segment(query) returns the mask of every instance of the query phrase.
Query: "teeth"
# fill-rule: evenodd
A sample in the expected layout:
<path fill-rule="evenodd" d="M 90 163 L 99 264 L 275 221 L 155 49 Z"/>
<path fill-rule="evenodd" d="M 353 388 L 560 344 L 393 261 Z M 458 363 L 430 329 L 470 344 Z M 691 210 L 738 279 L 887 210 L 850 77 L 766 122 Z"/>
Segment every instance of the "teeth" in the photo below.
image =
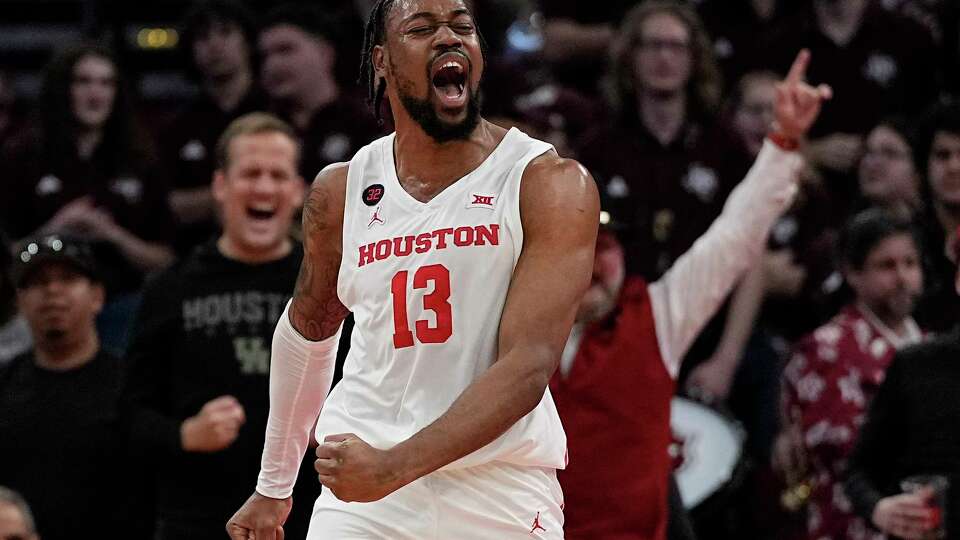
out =
<path fill-rule="evenodd" d="M 463 70 L 463 68 L 459 63 L 452 61 L 448 61 L 441 66 L 441 69 L 449 68 L 453 68 L 457 70 L 458 72 Z"/>

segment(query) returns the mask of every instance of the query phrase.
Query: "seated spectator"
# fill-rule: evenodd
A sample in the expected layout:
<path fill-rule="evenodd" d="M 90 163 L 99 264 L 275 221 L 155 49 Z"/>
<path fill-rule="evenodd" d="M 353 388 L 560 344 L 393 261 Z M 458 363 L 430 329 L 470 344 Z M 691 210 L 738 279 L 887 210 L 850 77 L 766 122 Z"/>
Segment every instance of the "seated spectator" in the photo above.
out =
<path fill-rule="evenodd" d="M 32 347 L 32 340 L 27 322 L 18 312 L 16 304 L 16 292 L 12 282 L 9 277 L 9 270 L 12 264 L 11 248 L 4 234 L 0 230 L 0 367 L 8 363 L 14 358 L 27 351 Z"/>
<path fill-rule="evenodd" d="M 823 117 L 814 130 L 806 153 L 815 165 L 850 180 L 863 146 L 862 135 L 884 116 L 896 114 L 914 114 L 925 110 L 936 98 L 939 92 L 937 57 L 930 34 L 914 21 L 885 10 L 874 0 L 813 0 L 808 8 L 797 12 L 771 31 L 760 47 L 761 63 L 765 67 L 779 71 L 787 68 L 794 50 L 805 47 L 817 58 L 829 60 L 815 64 L 810 74 L 810 80 L 830 82 L 837 97 L 824 108 Z M 849 197 L 854 193 L 855 184 L 836 185 L 833 181 L 828 187 L 840 190 Z M 842 221 L 846 216 L 836 216 Z"/>
<path fill-rule="evenodd" d="M 768 230 L 793 197 L 802 160 L 797 152 L 787 152 L 768 141 L 749 174 L 731 195 L 716 223 L 661 278 L 648 285 L 641 277 L 626 276 L 623 246 L 610 228 L 602 228 L 598 236 L 592 282 L 582 301 L 558 371 L 549 385 L 568 436 L 569 465 L 557 474 L 565 493 L 565 534 L 568 539 L 600 540 L 664 538 L 667 522 L 667 488 L 670 469 L 670 405 L 684 353 L 740 277 L 762 253 Z M 820 106 L 817 91 L 800 83 L 802 66 L 784 93 L 790 97 L 779 103 L 777 116 L 788 140 L 800 138 L 815 118 Z M 794 96 L 804 96 L 803 108 L 791 112 L 784 105 L 796 102 Z M 610 448 L 616 450 L 598 454 L 597 448 Z"/>
<path fill-rule="evenodd" d="M 253 16 L 239 0 L 198 0 L 184 18 L 181 45 L 189 63 L 190 71 L 200 82 L 200 95 L 181 112 L 164 139 L 165 166 L 171 170 L 170 205 L 178 224 L 176 237 L 177 251 L 182 254 L 213 236 L 218 228 L 210 188 L 214 165 L 214 148 L 220 135 L 230 121 L 246 113 L 266 109 L 266 100 L 256 82 L 256 66 L 254 60 L 256 40 Z"/>
<path fill-rule="evenodd" d="M 916 166 L 912 143 L 911 133 L 905 121 L 894 118 L 890 118 L 881 122 L 868 132 L 865 142 L 864 153 L 859 163 L 858 172 L 859 192 L 869 205 L 882 207 L 908 220 L 916 219 L 924 207 L 921 195 L 921 178 Z"/>
<path fill-rule="evenodd" d="M 924 171 L 926 178 L 923 188 L 928 207 L 921 221 L 928 265 L 927 289 L 918 309 L 917 319 L 926 328 L 936 331 L 948 331 L 960 317 L 960 297 L 952 286 L 955 267 L 948 258 L 946 246 L 952 234 L 960 224 L 960 105 L 952 102 L 935 108 L 923 124 L 923 134 L 919 139 L 916 157 L 919 169 Z"/>
<path fill-rule="evenodd" d="M 0 483 L 21 492 L 35 513 L 38 531 L 45 540 L 67 539 L 94 533 L 97 538 L 122 539 L 139 538 L 144 531 L 138 528 L 138 484 L 150 474 L 133 469 L 128 455 L 121 416 L 122 369 L 119 359 L 100 347 L 94 320 L 104 303 L 105 291 L 88 245 L 64 236 L 53 235 L 29 238 L 19 245 L 11 271 L 20 310 L 29 323 L 36 347 L 0 369 Z"/>
<path fill-rule="evenodd" d="M 960 383 L 957 361 L 960 356 L 960 326 L 932 341 L 900 351 L 895 356 L 872 403 L 849 462 L 845 489 L 854 510 L 874 527 L 891 536 L 908 539 L 931 538 L 930 529 L 946 524 L 947 536 L 934 536 L 940 538 L 953 538 L 960 529 L 960 497 L 956 496 L 960 478 L 960 405 L 956 389 Z M 945 476 L 950 484 L 946 496 L 946 507 L 934 511 L 932 502 L 922 493 L 901 493 L 901 481 L 917 474 Z M 952 259 L 956 262 L 960 246 L 957 241 L 959 230 L 953 236 Z M 960 295 L 960 270 L 955 275 L 954 288 Z"/>
<path fill-rule="evenodd" d="M 302 142 L 302 156 L 299 170 L 304 178 L 312 180 L 323 167 L 334 162 L 347 161 L 360 148 L 373 140 L 381 132 L 372 114 L 353 94 L 349 88 L 341 87 L 335 75 L 337 60 L 335 44 L 338 36 L 336 21 L 330 20 L 316 7 L 285 4 L 269 12 L 259 34 L 259 45 L 261 53 L 263 86 L 269 98 L 271 109 L 294 127 Z"/>
<path fill-rule="evenodd" d="M 744 175 L 750 162 L 739 142 L 715 120 L 721 89 L 719 73 L 711 52 L 709 41 L 694 10 L 682 4 L 666 0 L 647 0 L 628 13 L 614 39 L 608 83 L 610 104 L 614 115 L 606 125 L 602 121 L 581 143 L 578 151 L 581 161 L 589 168 L 611 201 L 611 216 L 630 227 L 626 252 L 628 273 L 638 274 L 651 281 L 659 277 L 703 233 L 718 214 L 730 190 Z"/>
<path fill-rule="evenodd" d="M 134 405 L 134 439 L 157 457 L 158 477 L 156 540 L 223 538 L 226 522 L 247 497 L 258 475 L 267 419 L 271 340 L 275 325 L 292 292 L 304 251 L 290 237 L 292 219 L 304 198 L 304 183 L 297 170 L 299 147 L 291 126 L 266 113 L 251 113 L 231 122 L 218 143 L 212 191 L 222 217 L 224 231 L 147 286 L 130 353 L 130 395 Z M 314 473 L 300 474 L 304 495 L 298 495 L 286 530 L 289 538 L 304 538 L 312 504 L 321 489 Z"/>
<path fill-rule="evenodd" d="M 0 219 L 4 228 L 15 239 L 46 232 L 67 232 L 92 241 L 108 290 L 107 304 L 99 322 L 102 346 L 121 351 L 126 343 L 128 325 L 138 297 L 137 292 L 146 274 L 161 269 L 172 261 L 171 240 L 172 222 L 167 202 L 167 190 L 155 174 L 155 165 L 142 132 L 136 126 L 128 96 L 112 53 L 98 46 L 85 45 L 64 51 L 48 65 L 39 106 L 40 121 L 35 131 L 11 146 L 0 161 L 4 169 L 0 174 L 6 196 L 0 199 Z"/>
<path fill-rule="evenodd" d="M 36 530 L 32 514 L 28 505 L 21 495 L 0 485 L 0 539 L 11 540 L 40 540 Z"/>
<path fill-rule="evenodd" d="M 845 228 L 840 249 L 844 276 L 855 294 L 854 300 L 829 322 L 801 340 L 785 370 L 784 395 L 788 426 L 798 434 L 811 488 L 807 511 L 807 539 L 829 538 L 838 540 L 872 538 L 865 523 L 851 512 L 841 484 L 847 459 L 856 439 L 864 414 L 884 377 L 884 373 L 897 350 L 920 341 L 923 334 L 910 316 L 922 291 L 923 277 L 919 242 L 909 222 L 876 207 L 856 215 Z"/>

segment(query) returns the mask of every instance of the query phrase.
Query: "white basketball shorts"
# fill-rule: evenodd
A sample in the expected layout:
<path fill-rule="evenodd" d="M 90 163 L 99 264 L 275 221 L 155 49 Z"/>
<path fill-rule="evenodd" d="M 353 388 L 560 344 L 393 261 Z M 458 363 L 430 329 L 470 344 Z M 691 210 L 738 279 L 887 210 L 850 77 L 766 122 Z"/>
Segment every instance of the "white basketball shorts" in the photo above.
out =
<path fill-rule="evenodd" d="M 480 466 L 448 471 L 438 471 L 419 479 L 378 501 L 367 503 L 345 503 L 336 498 L 330 490 L 324 489 L 314 508 L 307 540 L 525 540 L 530 539 L 559 540 L 563 538 L 563 503 L 562 492 L 554 469 L 521 466 L 492 462 Z"/>

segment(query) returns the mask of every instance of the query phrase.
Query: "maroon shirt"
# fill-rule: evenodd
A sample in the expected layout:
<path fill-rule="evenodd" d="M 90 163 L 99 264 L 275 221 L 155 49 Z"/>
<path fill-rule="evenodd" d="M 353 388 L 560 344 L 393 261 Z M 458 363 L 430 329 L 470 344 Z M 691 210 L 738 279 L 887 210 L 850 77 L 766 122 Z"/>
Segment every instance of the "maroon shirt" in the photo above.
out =
<path fill-rule="evenodd" d="M 300 173 L 307 182 L 311 182 L 324 167 L 332 163 L 349 161 L 358 150 L 384 133 L 376 123 L 371 109 L 361 102 L 350 97 L 342 97 L 317 111 L 312 118 L 308 127 L 299 133 L 302 144 Z"/>
<path fill-rule="evenodd" d="M 705 231 L 722 210 L 722 205 L 733 188 L 745 175 L 749 167 L 749 159 L 740 142 L 719 125 L 711 122 L 694 122 L 686 124 L 676 142 L 664 147 L 636 122 L 622 122 L 588 135 L 579 152 L 580 161 L 593 173 L 603 193 L 605 210 L 609 211 L 614 219 L 627 226 L 624 237 L 628 272 L 651 281 L 658 279 Z"/>
<path fill-rule="evenodd" d="M 663 362 L 656 335 L 653 312 L 646 284 L 642 279 L 632 278 L 625 284 L 617 311 L 608 318 L 587 328 L 568 376 L 564 377 L 558 372 L 551 381 L 550 388 L 567 435 L 569 462 L 565 470 L 556 471 L 564 493 L 565 535 L 568 540 L 661 540 L 665 538 L 667 522 L 668 480 L 672 464 L 667 450 L 671 439 L 670 414 L 675 385 Z"/>
<path fill-rule="evenodd" d="M 266 109 L 266 100 L 259 90 L 252 88 L 233 110 L 224 111 L 205 94 L 186 106 L 169 128 L 163 140 L 164 162 L 171 170 L 171 185 L 172 189 L 201 187 L 210 185 L 215 167 L 215 153 L 217 141 L 224 130 L 233 120 L 245 114 Z"/>
<path fill-rule="evenodd" d="M 723 73 L 724 83 L 727 88 L 733 88 L 743 74 L 759 66 L 761 59 L 757 45 L 758 40 L 792 13 L 797 12 L 797 7 L 790 2 L 777 1 L 773 14 L 769 20 L 763 20 L 758 16 L 750 0 L 704 0 L 696 7 L 713 43 L 713 51 Z"/>
<path fill-rule="evenodd" d="M 266 109 L 266 99 L 258 89 L 252 89 L 232 111 L 224 111 L 207 96 L 203 95 L 186 107 L 173 122 L 163 138 L 164 165 L 168 170 L 172 189 L 185 189 L 209 186 L 216 166 L 216 146 L 220 136 L 230 122 L 245 114 Z M 204 242 L 219 229 L 215 218 L 209 221 L 178 227 L 176 235 L 177 251 L 183 253 Z"/>
<path fill-rule="evenodd" d="M 172 239 L 173 223 L 167 200 L 168 188 L 149 163 L 124 165 L 116 163 L 115 156 L 107 156 L 105 150 L 97 150 L 89 161 L 72 155 L 53 164 L 41 154 L 36 138 L 28 137 L 7 147 L 0 159 L 0 184 L 5 195 L 0 198 L 0 221 L 11 237 L 21 238 L 30 234 L 46 223 L 66 204 L 80 197 L 90 196 L 94 204 L 111 215 L 118 225 L 145 241 L 169 245 Z M 130 291 L 140 286 L 144 275 L 124 258 L 115 247 L 104 242 L 95 244 L 95 254 L 104 273 L 104 281 L 112 291 Z"/>
<path fill-rule="evenodd" d="M 764 66 L 785 74 L 800 48 L 808 48 L 813 56 L 806 76 L 810 82 L 831 84 L 834 92 L 833 98 L 824 104 L 822 111 L 811 131 L 813 137 L 837 132 L 864 133 L 884 116 L 897 113 L 910 114 L 924 110 L 936 98 L 938 91 L 938 54 L 927 31 L 914 21 L 871 4 L 865 12 L 863 23 L 850 42 L 840 47 L 819 31 L 812 11 L 803 11 L 785 21 L 779 28 L 771 32 L 767 41 L 760 49 L 766 52 Z"/>
<path fill-rule="evenodd" d="M 784 402 L 788 416 L 801 430 L 809 468 L 808 474 L 812 485 L 808 513 L 808 539 L 823 538 L 857 540 L 883 539 L 883 535 L 869 527 L 862 518 L 856 516 L 843 488 L 846 462 L 852 451 L 869 405 L 880 386 L 896 351 L 895 347 L 854 304 L 845 308 L 831 321 L 800 341 L 784 373 Z"/>

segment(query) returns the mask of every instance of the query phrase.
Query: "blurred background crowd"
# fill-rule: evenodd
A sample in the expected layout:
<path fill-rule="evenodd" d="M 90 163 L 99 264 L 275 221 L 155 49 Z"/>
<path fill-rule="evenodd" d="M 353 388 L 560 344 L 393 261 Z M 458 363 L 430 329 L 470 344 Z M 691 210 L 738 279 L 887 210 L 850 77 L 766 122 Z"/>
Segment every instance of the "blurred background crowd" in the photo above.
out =
<path fill-rule="evenodd" d="M 279 5 L 258 0 L 159 0 L 148 4 L 110 0 L 1 0 L 0 12 L 0 256 L 0 486 L 0 515 L 19 514 L 23 538 L 179 538 L 223 538 L 223 524 L 254 486 L 266 419 L 270 335 L 294 284 L 301 254 L 295 217 L 306 185 L 326 164 L 341 161 L 391 129 L 365 104 L 366 89 L 357 84 L 368 0 L 307 0 Z M 898 349 L 953 333 L 960 313 L 951 243 L 960 224 L 960 52 L 960 6 L 948 0 L 613 0 L 473 0 L 476 17 L 486 43 L 487 62 L 481 97 L 486 118 L 548 141 L 592 171 L 630 275 L 654 282 L 706 231 L 759 152 L 773 119 L 774 87 L 801 47 L 813 54 L 807 80 L 832 85 L 833 94 L 800 150 L 805 162 L 797 201 L 773 228 L 763 259 L 742 280 L 684 360 L 677 392 L 710 412 L 713 426 L 678 425 L 672 448 L 680 486 L 704 495 L 684 504 L 699 538 L 881 538 L 890 531 L 881 507 L 899 458 L 884 463 L 875 450 L 857 449 L 858 432 Z M 932 394 L 940 428 L 920 445 L 954 457 L 930 457 L 940 474 L 960 474 L 957 397 Z M 302 539 L 317 483 L 306 458 L 287 537 Z M 282 156 L 264 180 L 243 166 L 258 140 Z M 728 452 L 718 481 L 696 477 L 698 452 Z M 735 434 L 733 449 L 691 444 L 712 429 Z M 912 402 L 886 400 L 885 407 L 909 407 Z"/>

